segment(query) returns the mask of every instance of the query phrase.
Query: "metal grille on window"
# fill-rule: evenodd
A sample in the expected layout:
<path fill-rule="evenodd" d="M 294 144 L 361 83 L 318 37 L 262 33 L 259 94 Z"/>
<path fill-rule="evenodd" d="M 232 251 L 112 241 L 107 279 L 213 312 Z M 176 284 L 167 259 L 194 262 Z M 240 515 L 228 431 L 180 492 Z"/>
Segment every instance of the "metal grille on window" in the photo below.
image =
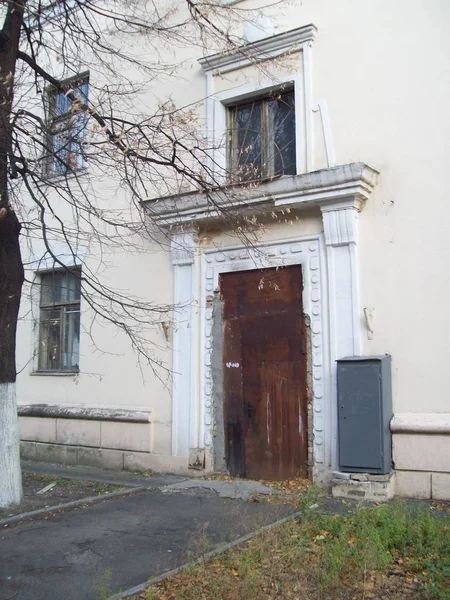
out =
<path fill-rule="evenodd" d="M 263 98 L 231 107 L 229 111 L 230 123 L 230 160 L 231 170 L 230 177 L 232 181 L 245 182 L 285 175 L 296 175 L 295 120 L 294 90 L 279 92 L 274 92 Z"/>
<path fill-rule="evenodd" d="M 49 141 L 49 150 L 50 154 L 48 166 L 50 173 L 62 175 L 68 172 L 77 172 L 85 167 L 85 154 L 84 150 L 87 134 L 87 114 L 68 98 L 66 94 L 69 90 L 84 104 L 88 103 L 89 84 L 87 76 L 76 80 L 71 80 L 64 86 L 67 91 L 61 92 L 54 90 L 49 91 L 50 126 Z"/>
<path fill-rule="evenodd" d="M 81 272 L 77 269 L 70 271 L 54 271 L 41 275 L 40 329 L 39 350 L 39 371 L 62 371 L 77 372 L 79 368 L 80 309 Z"/>

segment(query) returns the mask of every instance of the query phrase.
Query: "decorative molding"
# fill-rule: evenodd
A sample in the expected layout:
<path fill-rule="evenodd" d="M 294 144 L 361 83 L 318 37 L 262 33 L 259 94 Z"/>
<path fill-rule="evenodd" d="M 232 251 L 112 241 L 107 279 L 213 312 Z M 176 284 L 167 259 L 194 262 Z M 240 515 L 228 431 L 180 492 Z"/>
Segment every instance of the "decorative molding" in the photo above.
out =
<path fill-rule="evenodd" d="M 189 230 L 190 231 L 180 231 L 173 234 L 171 238 L 171 246 L 172 264 L 175 266 L 180 266 L 193 264 L 194 262 L 195 243 L 193 231 Z"/>
<path fill-rule="evenodd" d="M 336 360 L 346 356 L 359 356 L 361 351 L 361 323 L 359 310 L 358 257 L 357 247 L 358 235 L 358 215 L 365 198 L 360 189 L 366 187 L 367 191 L 371 190 L 376 181 L 377 172 L 371 169 L 367 175 L 373 179 L 364 182 L 362 176 L 360 186 L 353 184 L 353 193 L 340 197 L 329 198 L 326 202 L 320 205 L 324 228 L 324 234 L 327 252 L 327 272 L 329 299 L 331 382 L 331 394 L 332 431 L 335 436 L 338 429 L 337 401 L 337 381 Z M 333 458 L 333 467 L 337 467 L 337 437 L 335 437 L 332 454 Z"/>
<path fill-rule="evenodd" d="M 284 176 L 252 186 L 235 185 L 212 190 L 208 193 L 202 192 L 187 193 L 144 201 L 144 207 L 151 211 L 153 220 L 166 227 L 176 224 L 191 224 L 207 220 L 221 220 L 221 205 L 228 212 L 235 210 L 241 213 L 245 210 L 271 211 L 287 206 L 297 209 L 313 206 L 323 206 L 329 203 L 334 203 L 333 211 L 337 207 L 336 202 L 344 200 L 343 209 L 351 198 L 358 208 L 369 197 L 377 181 L 378 171 L 362 162 L 358 162 L 294 176 Z"/>
<path fill-rule="evenodd" d="M 188 456 L 189 448 L 207 448 L 210 455 L 212 448 L 212 305 L 208 303 L 217 288 L 220 273 L 236 270 L 247 270 L 287 264 L 302 264 L 304 279 L 304 311 L 311 319 L 311 330 L 313 334 L 314 463 L 327 465 L 336 463 L 336 436 L 337 432 L 335 360 L 340 357 L 360 354 L 360 327 L 358 318 L 357 217 L 362 204 L 370 196 L 379 172 L 362 163 L 354 163 L 293 177 L 284 177 L 249 188 L 236 187 L 211 192 L 214 203 L 227 202 L 227 209 L 232 203 L 240 212 L 255 207 L 272 210 L 288 205 L 297 209 L 313 205 L 319 206 L 323 215 L 325 235 L 263 244 L 251 248 L 239 247 L 205 250 L 202 255 L 200 336 L 201 340 L 200 375 L 200 406 L 196 402 L 197 395 L 195 390 L 196 330 L 197 323 L 192 303 L 196 297 L 196 266 L 193 240 L 179 239 L 190 249 L 188 254 L 174 257 L 175 273 L 174 304 L 186 307 L 176 313 L 174 330 L 173 455 Z M 209 209 L 207 194 L 196 193 L 163 199 L 151 210 L 160 210 L 161 222 L 167 225 L 183 222 L 194 223 L 203 219 L 218 220 L 217 213 Z M 323 297 L 328 297 L 328 303 L 322 306 Z M 326 240 L 326 262 L 324 236 Z"/>
<path fill-rule="evenodd" d="M 305 145 L 305 165 L 304 170 L 308 173 L 314 171 L 314 152 L 313 143 L 314 139 L 313 130 L 312 111 L 313 91 L 312 68 L 312 57 L 311 44 L 305 44 L 302 54 L 303 70 L 303 85 L 304 107 L 302 116 L 300 117 L 304 119 L 304 139 L 297 140 L 297 149 L 299 142 Z M 297 174 L 303 171 L 298 169 L 297 165 Z M 296 119 L 301 116 L 296 113 Z M 297 98 L 296 105 L 297 107 Z"/>
<path fill-rule="evenodd" d="M 428 434 L 450 434 L 450 413 L 396 413 L 392 418 L 390 426 L 392 433 L 405 433 Z"/>
<path fill-rule="evenodd" d="M 331 132 L 331 127 L 329 118 L 328 105 L 324 99 L 320 99 L 316 101 L 316 106 L 313 107 L 313 112 L 319 112 L 322 124 L 322 128 L 327 158 L 327 163 L 328 167 L 334 167 L 336 164 Z"/>
<path fill-rule="evenodd" d="M 82 405 L 74 406 L 39 404 L 18 404 L 18 416 L 23 417 L 31 417 L 86 420 L 107 421 L 146 423 L 151 422 L 151 411 L 146 409 L 140 408 L 135 410 L 119 408 L 91 407 Z"/>
<path fill-rule="evenodd" d="M 196 244 L 195 231 L 192 229 L 173 232 L 171 241 L 172 261 L 174 268 L 174 295 L 173 300 L 174 310 L 173 321 L 172 370 L 173 374 L 172 395 L 172 456 L 178 456 L 189 457 L 189 449 L 198 447 L 196 403 L 196 354 L 195 350 L 196 338 L 195 332 L 196 326 L 196 319 L 194 305 L 196 298 L 196 276 L 195 253 Z"/>
<path fill-rule="evenodd" d="M 355 202 L 362 203 L 369 198 L 376 183 L 379 172 L 375 169 L 361 162 L 357 162 L 294 176 L 287 189 L 279 192 L 274 206 L 295 205 L 299 207 L 304 203 L 319 205 L 346 199 L 353 198 Z M 280 178 L 281 182 L 286 178 Z"/>
<path fill-rule="evenodd" d="M 315 26 L 311 24 L 303 27 L 297 28 L 284 33 L 277 34 L 254 42 L 243 45 L 237 48 L 205 57 L 199 60 L 199 62 L 205 72 L 215 71 L 218 74 L 226 73 L 233 70 L 247 66 L 251 64 L 300 50 L 303 45 L 310 43 L 314 40 L 317 30 Z"/>
<path fill-rule="evenodd" d="M 358 217 L 359 207 L 355 206 L 351 200 L 347 206 L 342 206 L 342 202 L 336 206 L 332 204 L 321 207 L 325 234 L 325 239 L 327 246 L 340 246 L 357 243 L 358 225 Z"/>
<path fill-rule="evenodd" d="M 219 287 L 219 274 L 232 271 L 241 271 L 262 268 L 300 264 L 302 267 L 304 291 L 304 313 L 310 318 L 311 334 L 311 355 L 313 386 L 313 397 L 314 459 L 315 463 L 324 463 L 328 461 L 331 439 L 328 424 L 329 414 L 328 373 L 329 369 L 326 349 L 324 343 L 327 333 L 326 285 L 323 279 L 324 259 L 323 237 L 319 235 L 262 244 L 251 249 L 241 246 L 223 249 L 205 250 L 202 259 L 201 333 L 201 407 L 203 412 L 201 438 L 210 451 L 213 443 L 213 396 L 212 363 L 213 308 L 208 300 Z"/>

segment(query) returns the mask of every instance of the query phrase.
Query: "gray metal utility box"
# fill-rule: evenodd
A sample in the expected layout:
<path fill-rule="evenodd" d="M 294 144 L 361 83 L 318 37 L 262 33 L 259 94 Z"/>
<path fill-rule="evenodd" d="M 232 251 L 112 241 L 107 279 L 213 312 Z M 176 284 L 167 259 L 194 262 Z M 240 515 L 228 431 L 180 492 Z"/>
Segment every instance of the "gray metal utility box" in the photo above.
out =
<path fill-rule="evenodd" d="M 349 357 L 337 360 L 338 414 L 338 441 L 339 467 L 341 471 L 386 474 L 391 471 L 392 449 L 390 422 L 392 415 L 391 370 L 391 356 L 385 356 Z"/>

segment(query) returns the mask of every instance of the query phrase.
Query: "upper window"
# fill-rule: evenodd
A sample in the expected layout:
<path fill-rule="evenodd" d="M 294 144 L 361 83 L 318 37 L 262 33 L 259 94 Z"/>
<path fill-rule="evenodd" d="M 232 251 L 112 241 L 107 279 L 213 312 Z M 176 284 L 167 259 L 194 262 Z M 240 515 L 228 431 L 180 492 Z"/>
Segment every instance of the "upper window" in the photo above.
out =
<path fill-rule="evenodd" d="M 88 75 L 86 74 L 66 81 L 63 86 L 64 92 L 51 88 L 48 92 L 49 118 L 49 135 L 48 144 L 49 148 L 48 173 L 55 175 L 63 175 L 70 172 L 76 172 L 85 167 L 84 151 L 87 129 L 87 114 L 68 98 L 67 93 L 72 92 L 82 104 L 87 104 L 89 87 Z"/>
<path fill-rule="evenodd" d="M 70 271 L 55 270 L 41 275 L 40 324 L 39 347 L 39 371 L 75 372 L 79 370 L 80 307 L 81 272 L 78 268 Z"/>
<path fill-rule="evenodd" d="M 231 177 L 233 181 L 245 182 L 283 175 L 296 175 L 295 122 L 295 114 L 294 91 L 276 91 L 265 97 L 249 102 L 242 103 L 229 108 L 230 153 Z"/>

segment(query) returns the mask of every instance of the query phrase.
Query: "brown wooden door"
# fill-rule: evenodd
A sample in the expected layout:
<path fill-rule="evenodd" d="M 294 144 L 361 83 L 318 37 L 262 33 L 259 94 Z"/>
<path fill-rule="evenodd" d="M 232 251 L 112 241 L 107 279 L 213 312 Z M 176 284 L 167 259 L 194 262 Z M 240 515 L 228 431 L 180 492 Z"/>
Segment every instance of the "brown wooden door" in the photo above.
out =
<path fill-rule="evenodd" d="M 231 475 L 257 479 L 279 480 L 298 476 L 307 476 L 307 428 L 306 363 L 302 298 L 302 275 L 300 266 L 278 268 L 221 274 L 220 282 L 224 321 L 223 354 L 225 444 L 227 465 Z"/>

